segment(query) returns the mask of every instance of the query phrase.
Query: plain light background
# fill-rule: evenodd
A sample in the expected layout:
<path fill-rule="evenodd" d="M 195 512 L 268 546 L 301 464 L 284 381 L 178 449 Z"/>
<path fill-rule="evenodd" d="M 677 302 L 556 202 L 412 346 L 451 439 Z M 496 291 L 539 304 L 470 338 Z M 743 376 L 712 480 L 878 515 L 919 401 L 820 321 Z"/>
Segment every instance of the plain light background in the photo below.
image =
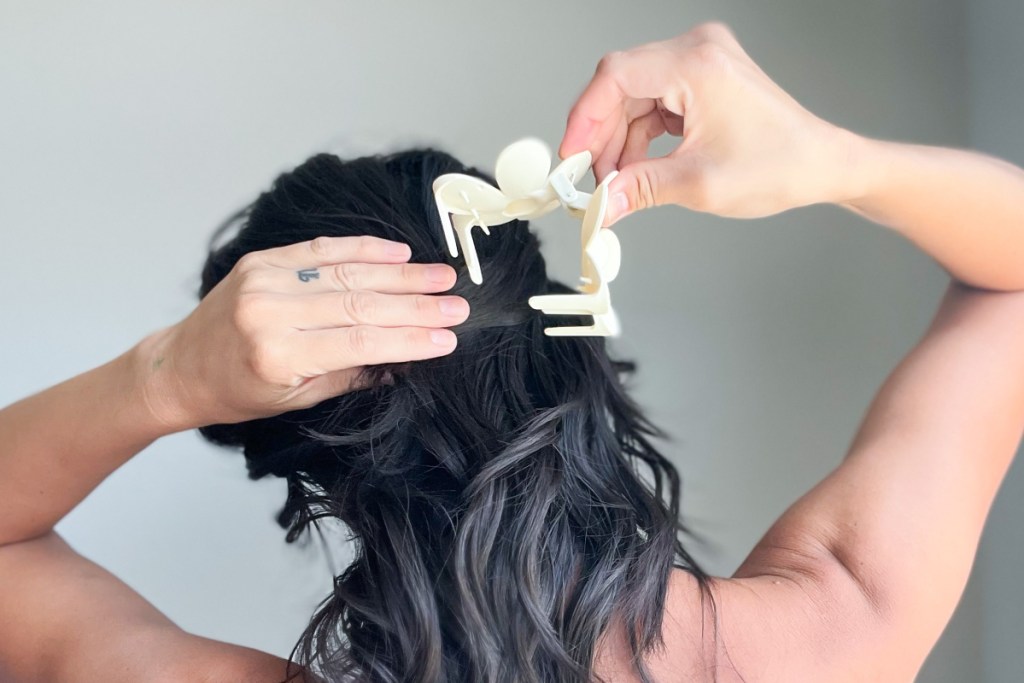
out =
<path fill-rule="evenodd" d="M 756 61 L 805 106 L 828 120 L 872 136 L 955 146 L 973 145 L 1022 163 L 1024 150 L 1019 124 L 1024 107 L 1023 5 L 1017 0 L 818 0 L 650 2 L 300 2 L 0 1 L 0 315 L 0 403 L 8 403 L 113 358 L 149 332 L 183 318 L 193 306 L 207 236 L 221 220 L 311 153 L 329 149 L 347 155 L 433 143 L 488 169 L 503 145 L 531 134 L 557 146 L 567 110 L 604 52 L 672 36 L 707 18 L 727 20 Z M 615 350 L 640 362 L 636 397 L 677 438 L 667 449 L 684 476 L 684 515 L 689 524 L 716 542 L 694 551 L 713 572 L 730 574 L 779 513 L 839 463 L 876 388 L 927 327 L 948 278 L 939 267 L 898 235 L 831 207 L 813 207 L 758 221 L 731 221 L 665 207 L 631 217 L 617 227 L 625 257 L 614 292 L 625 330 Z M 242 458 L 185 433 L 159 440 L 110 478 L 57 528 L 80 552 L 108 567 L 189 631 L 286 655 L 331 582 L 322 550 L 287 546 L 271 518 L 284 500 L 283 482 L 246 480 Z M 927 683 L 1019 680 L 1024 601 L 1017 578 L 1024 567 L 1024 482 L 1018 465 L 996 506 L 964 601 L 918 680 Z M 573 279 L 573 224 L 553 217 L 537 224 L 554 273 Z"/>

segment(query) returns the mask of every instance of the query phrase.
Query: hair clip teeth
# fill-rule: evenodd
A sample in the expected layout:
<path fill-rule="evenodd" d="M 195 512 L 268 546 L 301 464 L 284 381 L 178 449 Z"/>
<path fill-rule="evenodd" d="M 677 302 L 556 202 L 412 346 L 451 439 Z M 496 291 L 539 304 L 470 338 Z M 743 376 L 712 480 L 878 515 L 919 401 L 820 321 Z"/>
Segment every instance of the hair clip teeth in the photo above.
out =
<path fill-rule="evenodd" d="M 545 327 L 545 334 L 552 336 L 618 336 L 622 329 L 612 307 L 608 285 L 617 276 L 621 262 L 621 249 L 616 233 L 602 228 L 607 206 L 607 186 L 617 173 L 610 173 L 592 194 L 579 191 L 574 184 L 590 170 L 592 158 L 589 152 L 582 152 L 565 159 L 550 173 L 551 152 L 541 140 L 526 138 L 506 147 L 498 157 L 495 176 L 498 188 L 476 177 L 460 174 L 445 174 L 434 180 L 433 189 L 447 246 L 452 256 L 457 257 L 460 246 L 472 281 L 478 285 L 482 283 L 482 273 L 471 230 L 478 225 L 485 235 L 490 235 L 490 228 L 519 219 L 532 219 L 548 213 L 561 205 L 574 217 L 581 219 L 581 276 L 577 294 L 542 295 L 531 297 L 528 302 L 531 307 L 550 315 L 592 315 L 595 322 L 589 326 Z"/>

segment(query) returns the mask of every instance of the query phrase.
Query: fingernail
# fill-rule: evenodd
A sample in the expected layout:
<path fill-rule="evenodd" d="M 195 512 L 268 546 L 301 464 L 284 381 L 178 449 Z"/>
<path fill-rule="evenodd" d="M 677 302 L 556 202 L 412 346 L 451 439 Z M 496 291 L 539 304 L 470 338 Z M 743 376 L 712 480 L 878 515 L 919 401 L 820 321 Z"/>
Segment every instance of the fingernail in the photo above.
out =
<path fill-rule="evenodd" d="M 439 304 L 439 308 L 443 315 L 454 317 L 465 316 L 468 312 L 468 302 L 459 297 L 445 297 L 440 300 Z"/>
<path fill-rule="evenodd" d="M 438 346 L 446 348 L 454 347 L 456 342 L 456 335 L 452 331 L 445 329 L 439 329 L 430 331 L 430 336 L 433 343 Z"/>
<path fill-rule="evenodd" d="M 426 273 L 427 280 L 433 283 L 444 284 L 450 281 L 452 269 L 450 267 L 443 265 L 435 265 L 427 268 Z"/>
<path fill-rule="evenodd" d="M 610 225 L 626 214 L 629 210 L 629 200 L 625 193 L 621 192 L 614 192 L 609 198 L 605 221 L 606 225 Z"/>
<path fill-rule="evenodd" d="M 385 252 L 388 256 L 399 257 L 407 257 L 411 255 L 411 249 L 407 244 L 395 242 L 389 242 L 385 248 Z"/>

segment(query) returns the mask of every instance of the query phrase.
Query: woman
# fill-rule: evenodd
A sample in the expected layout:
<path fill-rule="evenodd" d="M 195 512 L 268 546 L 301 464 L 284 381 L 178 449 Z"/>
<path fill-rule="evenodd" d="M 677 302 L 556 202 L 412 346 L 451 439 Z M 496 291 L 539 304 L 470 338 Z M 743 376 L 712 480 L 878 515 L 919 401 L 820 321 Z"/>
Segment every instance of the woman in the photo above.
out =
<path fill-rule="evenodd" d="M 587 148 L 595 154 L 598 177 L 616 168 L 612 220 L 654 204 L 673 203 L 726 216 L 755 217 L 819 202 L 834 202 L 896 229 L 936 259 L 954 278 L 928 333 L 884 382 L 843 462 L 780 517 L 732 577 L 704 581 L 696 566 L 670 573 L 659 634 L 665 647 L 644 650 L 645 671 L 632 662 L 636 646 L 628 621 L 614 620 L 593 647 L 594 672 L 606 680 L 831 681 L 911 681 L 960 600 L 989 507 L 1019 444 L 1024 421 L 1024 173 L 1008 164 L 967 152 L 867 140 L 815 118 L 785 94 L 751 61 L 725 26 L 711 24 L 669 41 L 607 56 L 571 113 L 562 156 Z M 374 239 L 320 238 L 247 254 L 185 321 L 152 335 L 109 363 L 0 411 L 4 451 L 0 464 L 0 606 L 0 668 L 15 681 L 279 681 L 285 667 L 276 657 L 187 635 L 110 575 L 76 555 L 52 533 L 53 524 L 111 471 L 158 436 L 193 426 L 241 424 L 305 409 L 337 396 L 364 395 L 407 380 L 388 372 L 368 376 L 355 371 L 364 365 L 438 358 L 456 351 L 449 328 L 473 320 L 463 300 L 419 297 L 447 290 L 456 282 L 453 270 L 420 264 L 402 268 L 411 250 Z M 312 268 L 324 273 L 339 271 L 359 278 L 357 290 L 396 296 L 371 319 L 338 321 L 300 347 L 282 308 L 314 314 L 290 277 Z M 663 159 L 646 159 L 648 142 L 664 132 L 684 136 L 677 150 Z"/>

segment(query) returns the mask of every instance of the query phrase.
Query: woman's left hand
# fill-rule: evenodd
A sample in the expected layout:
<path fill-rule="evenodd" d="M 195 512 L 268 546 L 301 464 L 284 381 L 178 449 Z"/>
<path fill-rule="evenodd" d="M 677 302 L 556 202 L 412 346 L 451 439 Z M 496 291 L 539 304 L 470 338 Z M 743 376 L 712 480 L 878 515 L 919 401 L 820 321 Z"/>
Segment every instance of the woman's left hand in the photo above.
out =
<path fill-rule="evenodd" d="M 456 348 L 455 334 L 446 328 L 467 320 L 469 304 L 458 296 L 431 296 L 454 286 L 457 273 L 447 264 L 407 264 L 412 252 L 407 245 L 368 236 L 358 237 L 326 237 L 246 254 L 185 319 L 144 339 L 146 399 L 155 415 L 170 428 L 181 430 L 209 424 L 238 422 L 304 408 L 353 389 L 364 365 L 427 359 L 447 354 Z"/>

